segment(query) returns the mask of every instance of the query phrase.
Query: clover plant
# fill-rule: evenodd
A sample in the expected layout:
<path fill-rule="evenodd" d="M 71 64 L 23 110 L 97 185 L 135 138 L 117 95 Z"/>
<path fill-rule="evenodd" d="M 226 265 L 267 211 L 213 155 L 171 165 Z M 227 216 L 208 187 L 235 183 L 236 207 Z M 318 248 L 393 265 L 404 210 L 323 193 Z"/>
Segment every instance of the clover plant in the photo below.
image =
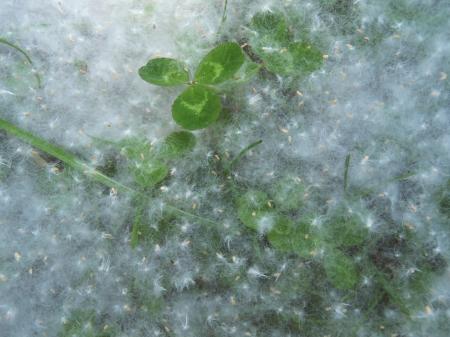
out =
<path fill-rule="evenodd" d="M 202 59 L 195 72 L 194 78 L 190 81 L 189 72 L 186 65 L 179 61 L 167 58 L 157 58 L 149 60 L 147 64 L 139 69 L 139 76 L 144 80 L 152 84 L 162 86 L 169 86 L 188 85 L 188 88 L 183 91 L 175 100 L 172 106 L 172 116 L 175 122 L 182 127 L 189 130 L 195 130 L 205 128 L 217 120 L 222 110 L 222 103 L 217 88 L 212 87 L 234 78 L 233 77 L 243 65 L 245 61 L 245 56 L 238 43 L 232 42 L 224 42 L 213 49 Z M 253 71 L 258 67 L 251 67 L 249 71 Z"/>

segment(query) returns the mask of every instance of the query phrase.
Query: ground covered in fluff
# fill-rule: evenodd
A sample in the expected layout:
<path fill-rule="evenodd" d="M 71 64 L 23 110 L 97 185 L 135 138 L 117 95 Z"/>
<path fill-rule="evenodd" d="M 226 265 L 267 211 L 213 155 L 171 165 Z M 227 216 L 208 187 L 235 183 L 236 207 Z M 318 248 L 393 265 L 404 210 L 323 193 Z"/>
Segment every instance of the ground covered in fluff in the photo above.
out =
<path fill-rule="evenodd" d="M 450 3 L 444 0 L 282 0 L 229 0 L 224 14 L 223 0 L 145 0 L 77 1 L 3 0 L 0 6 L 0 37 L 22 47 L 32 58 L 31 66 L 19 51 L 0 43 L 0 118 L 63 148 L 127 186 L 139 185 L 140 170 L 152 148 L 161 148 L 166 136 L 181 129 L 171 118 L 171 104 L 183 88 L 166 88 L 149 85 L 138 76 L 138 69 L 151 58 L 164 56 L 182 60 L 193 70 L 204 55 L 221 41 L 239 42 L 249 59 L 261 66 L 257 76 L 221 87 L 223 110 L 218 122 L 195 132 L 195 146 L 188 154 L 167 158 L 168 176 L 136 194 L 105 187 L 45 153 L 0 130 L 0 335 L 7 337 L 32 336 L 84 337 L 157 336 L 339 336 L 446 337 L 450 335 L 449 239 L 450 231 Z M 273 57 L 288 52 L 266 36 L 268 21 L 294 41 L 306 41 L 322 52 L 322 59 L 309 71 L 298 75 L 285 59 L 273 65 Z M 259 15 L 267 19 L 261 26 L 255 19 Z M 252 149 L 239 153 L 253 143 Z"/>

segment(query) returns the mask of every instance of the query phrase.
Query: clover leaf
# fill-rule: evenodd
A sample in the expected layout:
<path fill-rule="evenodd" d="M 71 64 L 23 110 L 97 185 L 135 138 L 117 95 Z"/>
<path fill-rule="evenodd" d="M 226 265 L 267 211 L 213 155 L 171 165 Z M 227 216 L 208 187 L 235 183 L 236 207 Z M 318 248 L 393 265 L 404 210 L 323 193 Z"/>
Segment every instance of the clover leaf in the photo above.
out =
<path fill-rule="evenodd" d="M 172 106 L 172 116 L 176 123 L 182 127 L 189 130 L 194 130 L 204 128 L 208 126 L 212 123 L 217 120 L 222 109 L 221 100 L 217 93 L 211 88 L 199 85 L 192 85 L 177 97 Z"/>
<path fill-rule="evenodd" d="M 189 74 L 187 68 L 184 63 L 174 59 L 166 58 L 156 58 L 148 61 L 146 65 L 140 68 L 138 72 L 140 77 L 144 80 L 152 84 L 163 86 L 174 86 L 178 85 L 185 84 L 189 81 Z"/>
<path fill-rule="evenodd" d="M 195 74 L 195 80 L 199 83 L 212 85 L 221 83 L 232 78 L 235 73 L 240 69 L 245 60 L 245 57 L 238 43 L 232 42 L 226 42 L 221 44 L 209 52 L 203 59 L 199 65 Z"/>

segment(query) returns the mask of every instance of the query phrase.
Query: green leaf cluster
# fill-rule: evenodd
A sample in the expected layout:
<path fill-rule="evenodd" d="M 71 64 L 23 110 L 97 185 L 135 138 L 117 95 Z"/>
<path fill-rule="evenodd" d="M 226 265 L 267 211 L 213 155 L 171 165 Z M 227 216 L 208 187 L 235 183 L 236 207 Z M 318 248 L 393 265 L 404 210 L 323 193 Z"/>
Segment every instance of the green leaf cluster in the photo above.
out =
<path fill-rule="evenodd" d="M 253 34 L 250 38 L 250 43 L 254 51 L 262 60 L 266 68 L 272 72 L 284 76 L 304 76 L 309 74 L 320 68 L 323 63 L 323 53 L 309 41 L 305 39 L 301 41 L 294 41 L 290 33 L 288 24 L 284 15 L 278 12 L 268 11 L 256 13 L 252 19 L 250 25 Z"/>
<path fill-rule="evenodd" d="M 236 200 L 238 217 L 245 226 L 261 233 L 265 233 L 270 244 L 276 249 L 283 252 L 295 253 L 304 258 L 308 258 L 315 254 L 315 250 L 319 247 L 320 242 L 320 238 L 318 234 L 311 224 L 312 220 L 302 214 L 299 219 L 293 220 L 294 214 L 299 214 L 303 201 L 305 193 L 305 189 L 303 185 L 300 181 L 290 177 L 284 177 L 276 184 L 271 194 L 273 198 L 271 198 L 265 192 L 257 190 L 249 190 Z"/>
<path fill-rule="evenodd" d="M 172 117 L 177 124 L 186 129 L 191 130 L 206 128 L 217 120 L 222 110 L 222 103 L 217 88 L 212 87 L 233 79 L 241 68 L 245 68 L 236 80 L 248 77 L 254 76 L 259 69 L 257 65 L 250 62 L 246 62 L 246 58 L 240 46 L 234 42 L 223 42 L 213 49 L 202 59 L 195 73 L 194 80 L 190 80 L 188 68 L 183 62 L 168 58 L 158 58 L 149 60 L 147 64 L 139 69 L 139 76 L 144 80 L 152 84 L 162 86 L 167 86 L 189 85 L 176 99 L 172 106 Z"/>
<path fill-rule="evenodd" d="M 329 282 L 339 289 L 348 290 L 355 286 L 360 280 L 359 268 L 353 258 L 348 254 L 348 250 L 355 249 L 360 249 L 367 239 L 369 233 L 367 229 L 358 217 L 341 209 L 332 214 L 326 222 L 320 227 L 312 224 L 312 219 L 302 213 L 305 194 L 305 188 L 298 178 L 284 177 L 277 182 L 272 192 L 273 200 L 264 192 L 256 190 L 249 190 L 237 199 L 238 217 L 245 226 L 266 234 L 267 239 L 271 246 L 281 252 L 292 253 L 306 259 L 311 259 L 318 254 L 321 249 L 325 251 L 322 263 L 325 274 Z"/>

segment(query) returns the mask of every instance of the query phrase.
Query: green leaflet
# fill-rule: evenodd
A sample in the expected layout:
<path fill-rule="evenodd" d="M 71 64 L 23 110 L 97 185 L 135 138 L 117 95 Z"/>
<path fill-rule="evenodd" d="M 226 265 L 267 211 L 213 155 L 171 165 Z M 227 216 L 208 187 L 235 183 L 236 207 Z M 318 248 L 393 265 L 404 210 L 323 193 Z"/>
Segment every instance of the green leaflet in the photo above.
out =
<path fill-rule="evenodd" d="M 308 74 L 318 69 L 322 66 L 323 60 L 323 55 L 320 50 L 309 42 L 305 41 L 303 42 L 297 42 L 291 43 L 288 47 L 288 52 L 292 55 L 294 68 L 293 71 L 298 74 Z"/>
<path fill-rule="evenodd" d="M 312 256 L 318 244 L 318 239 L 316 235 L 312 230 L 310 223 L 306 221 L 303 221 L 298 224 L 294 223 L 287 218 L 283 217 L 283 220 L 278 222 L 268 234 L 268 239 L 272 246 L 280 251 L 297 253 L 302 257 L 307 258 Z"/>
<path fill-rule="evenodd" d="M 181 156 L 193 150 L 196 144 L 196 140 L 195 135 L 190 132 L 186 131 L 178 131 L 172 133 L 167 136 L 159 152 L 159 156 L 170 159 L 176 158 Z"/>
<path fill-rule="evenodd" d="M 207 54 L 200 63 L 195 74 L 195 80 L 199 83 L 212 85 L 221 83 L 232 78 L 234 74 L 238 71 L 245 61 L 245 57 L 239 45 L 234 42 L 225 42 L 216 47 Z"/>
<path fill-rule="evenodd" d="M 327 239 L 331 243 L 337 247 L 349 247 L 362 245 L 367 238 L 369 233 L 363 222 L 359 218 L 358 216 L 351 214 L 344 214 L 342 215 L 337 215 L 328 220 L 325 225 L 326 231 L 325 235 Z"/>
<path fill-rule="evenodd" d="M 302 205 L 304 201 L 305 189 L 303 185 L 300 181 L 294 177 L 285 177 L 276 183 L 273 193 L 274 200 L 278 209 L 285 211 L 292 211 L 299 210 Z"/>
<path fill-rule="evenodd" d="M 289 40 L 289 32 L 287 23 L 285 18 L 282 13 L 269 11 L 261 12 L 254 15 L 252 19 L 250 24 L 250 28 L 254 30 L 258 34 L 257 38 L 260 40 L 269 41 L 277 41 L 281 43 L 287 43 Z"/>
<path fill-rule="evenodd" d="M 175 122 L 185 129 L 194 130 L 204 128 L 208 126 L 217 120 L 222 109 L 222 106 L 220 98 L 214 90 L 210 88 L 198 85 L 192 85 L 176 98 L 172 106 L 172 115 Z"/>
<path fill-rule="evenodd" d="M 359 281 L 359 274 L 356 266 L 351 259 L 346 256 L 342 253 L 337 250 L 331 249 L 326 251 L 324 258 L 324 268 L 327 276 L 329 280 L 336 288 L 344 290 L 350 289 L 354 287 Z"/>
<path fill-rule="evenodd" d="M 189 81 L 189 74 L 186 65 L 181 62 L 174 59 L 166 58 L 156 58 L 148 61 L 146 65 L 140 68 L 138 72 L 140 77 L 144 80 L 152 84 L 163 86 L 174 86 L 183 84 L 187 84 Z"/>
<path fill-rule="evenodd" d="M 270 229 L 279 218 L 279 217 L 274 210 L 269 207 L 269 198 L 266 193 L 255 190 L 249 190 L 244 195 L 237 199 L 238 215 L 239 218 L 245 226 L 255 230 L 263 230 Z"/>

